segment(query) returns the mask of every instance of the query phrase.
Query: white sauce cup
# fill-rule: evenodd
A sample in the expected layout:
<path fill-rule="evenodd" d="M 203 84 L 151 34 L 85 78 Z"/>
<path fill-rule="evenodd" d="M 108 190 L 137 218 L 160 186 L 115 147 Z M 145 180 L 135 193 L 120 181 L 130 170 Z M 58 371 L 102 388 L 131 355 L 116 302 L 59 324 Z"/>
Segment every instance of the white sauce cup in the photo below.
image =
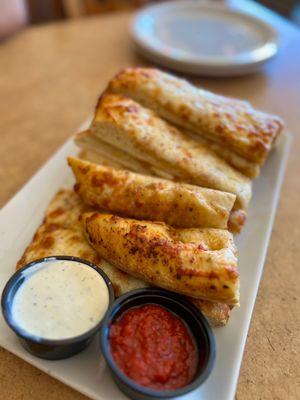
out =
<path fill-rule="evenodd" d="M 95 265 L 86 260 L 77 257 L 67 256 L 52 256 L 36 260 L 26 265 L 14 273 L 7 283 L 3 291 L 1 302 L 3 315 L 7 324 L 16 334 L 19 338 L 24 348 L 32 354 L 38 357 L 50 360 L 54 360 L 67 358 L 76 354 L 83 350 L 100 330 L 102 321 L 104 317 L 99 321 L 90 329 L 80 335 L 64 339 L 49 339 L 33 335 L 21 327 L 16 321 L 12 312 L 14 297 L 28 275 L 30 269 L 36 269 L 39 264 L 42 268 L 44 263 L 63 260 L 66 261 L 80 263 L 95 270 L 103 279 L 107 286 L 109 298 L 108 309 L 114 300 L 114 292 L 112 283 L 105 273 Z"/>

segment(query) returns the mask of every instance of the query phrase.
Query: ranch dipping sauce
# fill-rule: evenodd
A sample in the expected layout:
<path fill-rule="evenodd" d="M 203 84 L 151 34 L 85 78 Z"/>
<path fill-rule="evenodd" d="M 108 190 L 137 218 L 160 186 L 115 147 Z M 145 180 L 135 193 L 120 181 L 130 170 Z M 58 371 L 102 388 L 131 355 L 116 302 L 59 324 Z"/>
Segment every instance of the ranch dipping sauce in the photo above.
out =
<path fill-rule="evenodd" d="M 102 276 L 95 270 L 87 265 L 76 261 L 55 259 L 52 261 L 42 262 L 29 269 L 24 281 L 17 290 L 14 297 L 12 307 L 12 314 L 14 322 L 25 331 L 32 335 L 43 339 L 54 340 L 69 339 L 83 334 L 95 327 L 103 317 L 109 306 L 109 291 L 106 283 Z"/>

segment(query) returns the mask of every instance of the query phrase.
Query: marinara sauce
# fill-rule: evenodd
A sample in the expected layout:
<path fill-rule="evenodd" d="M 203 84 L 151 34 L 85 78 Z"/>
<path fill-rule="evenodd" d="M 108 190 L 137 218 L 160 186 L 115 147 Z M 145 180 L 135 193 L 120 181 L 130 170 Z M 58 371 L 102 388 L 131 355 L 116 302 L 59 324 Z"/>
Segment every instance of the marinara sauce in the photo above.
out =
<path fill-rule="evenodd" d="M 152 304 L 147 304 L 142 306 L 133 308 L 127 311 L 111 325 L 110 336 L 109 335 L 111 353 L 114 360 L 123 373 L 140 385 L 159 390 L 173 390 L 187 385 L 193 378 L 196 372 L 198 361 L 198 353 L 194 342 L 185 324 L 177 317 L 166 309 L 158 305 Z"/>

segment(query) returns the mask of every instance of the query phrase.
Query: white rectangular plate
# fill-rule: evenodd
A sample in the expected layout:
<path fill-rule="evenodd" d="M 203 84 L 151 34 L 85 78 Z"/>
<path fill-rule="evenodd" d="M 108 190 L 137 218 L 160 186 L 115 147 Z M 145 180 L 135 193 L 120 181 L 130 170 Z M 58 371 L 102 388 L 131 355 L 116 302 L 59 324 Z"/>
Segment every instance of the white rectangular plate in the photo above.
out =
<path fill-rule="evenodd" d="M 193 400 L 232 400 L 234 396 L 247 333 L 263 267 L 288 153 L 290 136 L 285 133 L 263 169 L 262 174 L 254 183 L 253 196 L 245 229 L 236 239 L 239 252 L 239 266 L 241 274 L 241 290 L 240 307 L 233 310 L 228 326 L 215 329 L 217 345 L 217 357 L 214 369 L 208 380 L 198 389 L 182 398 Z M 41 222 L 48 203 L 60 187 L 72 184 L 71 170 L 66 166 L 66 156 L 76 154 L 75 146 L 70 139 L 0 212 L 0 289 L 1 293 L 6 282 L 14 271 L 16 263 L 31 240 L 34 233 Z M 25 351 L 14 334 L 6 325 L 1 314 L 0 319 L 0 345 L 21 358 L 93 399 L 110 400 L 121 400 L 126 398 L 112 381 L 100 351 L 97 339 L 84 351 L 78 355 L 63 361 L 47 361 L 36 358 Z"/>

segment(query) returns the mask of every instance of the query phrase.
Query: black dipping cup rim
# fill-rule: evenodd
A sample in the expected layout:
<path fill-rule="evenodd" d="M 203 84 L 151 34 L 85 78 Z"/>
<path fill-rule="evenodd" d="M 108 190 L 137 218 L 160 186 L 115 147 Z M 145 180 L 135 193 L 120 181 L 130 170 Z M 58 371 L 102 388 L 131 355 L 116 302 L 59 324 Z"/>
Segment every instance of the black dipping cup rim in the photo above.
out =
<path fill-rule="evenodd" d="M 56 255 L 45 257 L 32 261 L 16 271 L 7 282 L 3 290 L 1 300 L 2 313 L 7 324 L 15 333 L 20 338 L 26 342 L 30 342 L 55 348 L 60 347 L 71 346 L 77 343 L 86 341 L 94 335 L 100 328 L 104 319 L 104 317 L 91 329 L 80 335 L 65 339 L 46 339 L 41 337 L 37 337 L 29 333 L 16 324 L 10 312 L 14 296 L 18 289 L 16 286 L 22 277 L 22 273 L 26 270 L 31 268 L 38 264 L 46 263 L 46 262 L 59 260 L 77 262 L 92 268 L 103 278 L 107 286 L 109 294 L 109 303 L 107 311 L 108 311 L 113 302 L 115 297 L 112 283 L 106 274 L 97 266 L 87 260 L 77 257 L 71 256 Z M 16 290 L 11 297 L 10 296 L 12 290 Z M 44 358 L 39 354 L 33 354 L 39 357 Z M 24 347 L 25 347 L 22 341 L 21 341 Z"/>
<path fill-rule="evenodd" d="M 101 331 L 101 347 L 102 353 L 116 382 L 123 392 L 131 397 L 133 392 L 137 399 L 160 399 L 177 397 L 188 393 L 200 386 L 209 376 L 215 364 L 216 352 L 216 341 L 212 329 L 201 311 L 191 302 L 183 296 L 163 289 L 151 287 L 133 290 L 119 297 L 110 308 L 103 319 Z M 157 304 L 165 308 L 176 315 L 185 322 L 194 337 L 198 351 L 199 346 L 192 328 L 182 316 L 171 310 L 166 306 L 159 303 L 159 301 L 162 297 L 191 313 L 194 318 L 196 324 L 201 327 L 207 338 L 208 355 L 206 364 L 202 371 L 197 371 L 196 375 L 192 381 L 182 388 L 171 390 L 156 390 L 142 386 L 126 376 L 119 368 L 113 359 L 110 351 L 109 334 L 111 323 L 122 314 L 129 309 L 140 306 L 144 304 Z M 128 305 L 138 299 L 142 300 L 140 304 Z M 151 300 L 145 301 L 146 297 L 151 297 Z"/>

